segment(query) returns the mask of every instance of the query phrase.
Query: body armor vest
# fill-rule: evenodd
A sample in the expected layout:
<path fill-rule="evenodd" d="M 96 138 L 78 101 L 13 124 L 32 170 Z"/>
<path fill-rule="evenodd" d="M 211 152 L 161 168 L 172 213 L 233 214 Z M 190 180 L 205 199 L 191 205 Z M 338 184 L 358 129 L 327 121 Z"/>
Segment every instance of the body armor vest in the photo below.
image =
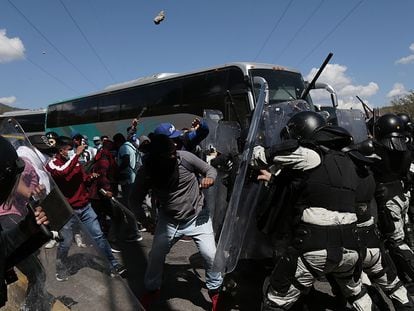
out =
<path fill-rule="evenodd" d="M 308 207 L 321 207 L 333 211 L 355 213 L 354 204 L 355 206 L 356 190 L 358 183 L 358 177 L 354 163 L 345 153 L 331 150 L 322 153 L 321 164 L 317 167 L 306 172 L 307 176 L 305 181 L 297 203 L 305 209 Z"/>

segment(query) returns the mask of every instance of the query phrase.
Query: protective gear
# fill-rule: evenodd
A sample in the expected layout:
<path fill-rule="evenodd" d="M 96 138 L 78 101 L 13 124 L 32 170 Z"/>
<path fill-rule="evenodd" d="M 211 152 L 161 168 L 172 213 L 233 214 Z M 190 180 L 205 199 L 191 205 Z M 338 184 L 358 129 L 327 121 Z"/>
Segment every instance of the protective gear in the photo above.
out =
<path fill-rule="evenodd" d="M 267 164 L 267 162 L 265 150 L 262 146 L 255 146 L 253 150 L 252 158 L 251 161 L 251 165 L 255 167 L 262 167 L 262 166 Z"/>
<path fill-rule="evenodd" d="M 409 115 L 405 113 L 398 113 L 397 116 L 400 117 L 403 122 L 405 131 L 408 133 L 406 134 L 412 134 L 412 133 L 414 129 L 413 124 Z"/>
<path fill-rule="evenodd" d="M 353 138 L 353 142 L 356 143 L 362 142 L 368 138 L 368 131 L 367 126 L 365 122 L 365 115 L 361 110 L 357 109 L 340 109 L 336 108 L 336 113 L 338 121 L 338 126 L 343 128 L 347 130 L 351 134 Z"/>
<path fill-rule="evenodd" d="M 343 212 L 354 213 L 355 194 L 358 181 L 358 177 L 355 170 L 354 164 L 347 155 L 341 152 L 331 150 L 323 155 L 322 163 L 317 167 L 308 171 L 306 182 L 302 187 L 298 200 L 298 206 L 303 208 L 312 207 L 322 207 L 329 210 Z M 322 197 L 321 193 L 325 194 Z"/>
<path fill-rule="evenodd" d="M 326 125 L 326 120 L 319 113 L 311 111 L 301 111 L 291 117 L 287 124 L 285 128 L 286 130 L 286 134 L 289 138 L 294 139 L 300 140 L 307 139 L 311 138 L 312 135 L 315 130 L 325 125 Z"/>
<path fill-rule="evenodd" d="M 1 191 L 0 196 L 0 204 L 4 203 L 10 194 L 15 184 L 18 179 L 19 174 L 23 172 L 25 164 L 18 156 L 14 148 L 9 141 L 2 136 L 0 136 L 0 187 Z"/>
<path fill-rule="evenodd" d="M 385 114 L 378 118 L 374 126 L 374 131 L 375 139 L 387 148 L 391 150 L 403 151 L 407 150 L 404 124 L 401 118 L 394 114 Z"/>
<path fill-rule="evenodd" d="M 313 141 L 314 140 L 319 144 L 334 150 L 340 150 L 345 147 L 347 147 L 353 143 L 353 138 L 351 134 L 344 128 L 338 126 L 334 126 L 328 125 L 329 126 L 324 126 L 317 129 L 314 132 L 311 136 Z"/>
<path fill-rule="evenodd" d="M 49 143 L 52 147 L 56 145 L 56 142 L 59 136 L 56 132 L 50 131 L 45 134 L 45 135 Z"/>

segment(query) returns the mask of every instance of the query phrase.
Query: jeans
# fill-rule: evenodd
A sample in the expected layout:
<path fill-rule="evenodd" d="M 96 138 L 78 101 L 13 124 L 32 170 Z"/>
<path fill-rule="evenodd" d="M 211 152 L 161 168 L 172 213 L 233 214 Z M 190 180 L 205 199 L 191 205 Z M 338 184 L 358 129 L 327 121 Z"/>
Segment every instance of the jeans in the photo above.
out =
<path fill-rule="evenodd" d="M 151 250 L 149 256 L 149 261 L 144 281 L 145 287 L 148 291 L 159 289 L 161 286 L 163 269 L 166 256 L 173 245 L 183 236 L 192 237 L 203 259 L 206 272 L 206 286 L 209 290 L 213 290 L 219 288 L 223 280 L 220 272 L 212 272 L 213 263 L 216 251 L 216 247 L 211 219 L 208 210 L 204 209 L 195 219 L 184 223 L 176 223 L 160 212 Z"/>
<path fill-rule="evenodd" d="M 89 204 L 84 207 L 79 209 L 74 209 L 75 214 L 86 228 L 90 235 L 95 241 L 98 246 L 104 254 L 114 268 L 119 263 L 115 258 L 112 253 L 111 248 L 102 231 L 95 212 L 92 208 L 90 204 Z M 72 244 L 73 234 L 72 229 L 73 225 L 77 222 L 77 218 L 74 215 L 64 226 L 61 230 L 60 233 L 63 239 L 59 244 L 57 251 L 57 257 L 58 261 L 63 262 L 67 261 L 67 258 L 70 247 Z"/>

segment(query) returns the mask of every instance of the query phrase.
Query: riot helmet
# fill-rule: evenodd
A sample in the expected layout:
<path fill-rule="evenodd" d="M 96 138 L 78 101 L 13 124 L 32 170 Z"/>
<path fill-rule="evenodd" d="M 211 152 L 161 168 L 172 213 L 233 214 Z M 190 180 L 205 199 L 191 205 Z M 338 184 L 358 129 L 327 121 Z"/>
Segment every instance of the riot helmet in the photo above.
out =
<path fill-rule="evenodd" d="M 301 111 L 292 116 L 287 123 L 287 124 L 281 133 L 281 139 L 288 139 L 286 138 L 301 140 L 306 139 L 310 139 L 314 131 L 319 128 L 326 125 L 326 121 L 324 117 L 318 113 L 313 111 Z"/>
<path fill-rule="evenodd" d="M 58 138 L 58 134 L 57 133 L 53 131 L 48 131 L 50 132 L 45 133 L 45 135 L 48 141 L 50 146 L 52 146 L 52 147 L 56 145 L 56 142 Z"/>
<path fill-rule="evenodd" d="M 413 124 L 409 115 L 405 113 L 398 113 L 397 115 L 402 121 L 404 125 L 404 129 L 406 133 L 406 135 L 411 136 L 412 136 L 414 128 Z"/>
<path fill-rule="evenodd" d="M 312 140 L 319 144 L 334 150 L 340 150 L 347 147 L 353 143 L 353 138 L 349 131 L 342 127 L 331 125 L 327 125 L 322 127 L 317 128 L 311 136 Z"/>
<path fill-rule="evenodd" d="M 24 169 L 24 161 L 19 158 L 13 146 L 7 139 L 0 135 L 0 150 L 3 150 L 0 154 L 0 204 L 2 204 L 6 201 L 13 189 L 20 174 Z"/>
<path fill-rule="evenodd" d="M 386 114 L 379 117 L 374 126 L 374 133 L 376 141 L 380 143 L 390 150 L 404 151 L 407 150 L 405 131 L 404 124 L 403 120 L 399 116 L 389 113 L 391 114 Z"/>

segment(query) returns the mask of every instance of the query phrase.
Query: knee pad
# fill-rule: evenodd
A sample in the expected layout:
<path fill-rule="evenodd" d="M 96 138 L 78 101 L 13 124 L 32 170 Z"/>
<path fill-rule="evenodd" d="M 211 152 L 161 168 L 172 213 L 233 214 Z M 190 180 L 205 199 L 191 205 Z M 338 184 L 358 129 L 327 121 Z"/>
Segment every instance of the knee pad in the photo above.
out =
<path fill-rule="evenodd" d="M 295 278 L 295 274 L 297 266 L 297 257 L 286 254 L 286 255 L 279 257 L 273 270 L 270 276 L 269 281 L 270 285 L 279 293 L 287 293 Z M 302 288 L 297 288 L 300 289 Z"/>

